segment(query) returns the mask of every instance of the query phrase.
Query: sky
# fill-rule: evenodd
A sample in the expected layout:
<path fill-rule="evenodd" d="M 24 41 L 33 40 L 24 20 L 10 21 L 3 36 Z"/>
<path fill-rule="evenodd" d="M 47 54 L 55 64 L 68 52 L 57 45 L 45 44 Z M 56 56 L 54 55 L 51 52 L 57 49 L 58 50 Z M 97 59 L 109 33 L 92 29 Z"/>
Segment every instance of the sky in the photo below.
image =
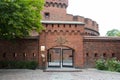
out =
<path fill-rule="evenodd" d="M 82 16 L 86 18 L 89 18 L 95 21 L 99 24 L 99 31 L 101 36 L 105 36 L 107 32 L 108 31 L 113 29 L 117 29 L 120 30 L 120 0 L 69 0 L 69 5 L 67 9 L 67 13 L 70 14 Z"/>

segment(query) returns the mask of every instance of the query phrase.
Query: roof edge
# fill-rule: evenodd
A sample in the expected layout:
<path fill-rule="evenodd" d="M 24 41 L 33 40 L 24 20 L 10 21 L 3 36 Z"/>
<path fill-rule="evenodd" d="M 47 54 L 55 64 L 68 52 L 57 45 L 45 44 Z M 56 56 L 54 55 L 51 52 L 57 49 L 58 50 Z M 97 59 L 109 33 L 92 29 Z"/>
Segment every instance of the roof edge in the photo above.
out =
<path fill-rule="evenodd" d="M 42 19 L 41 23 L 46 24 L 73 24 L 84 25 L 86 23 L 75 21 L 43 21 Z"/>
<path fill-rule="evenodd" d="M 112 37 L 100 36 L 84 36 L 84 39 L 88 39 L 97 40 L 120 40 L 120 37 Z"/>

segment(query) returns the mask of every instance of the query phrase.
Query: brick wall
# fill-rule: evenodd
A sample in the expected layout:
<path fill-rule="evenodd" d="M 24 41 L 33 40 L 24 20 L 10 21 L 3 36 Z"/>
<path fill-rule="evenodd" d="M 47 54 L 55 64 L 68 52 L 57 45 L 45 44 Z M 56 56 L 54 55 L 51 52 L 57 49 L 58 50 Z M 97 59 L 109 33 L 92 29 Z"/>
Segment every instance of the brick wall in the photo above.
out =
<path fill-rule="evenodd" d="M 11 41 L 13 42 L 10 41 L 0 40 L 0 61 L 3 60 L 10 60 L 8 61 L 15 60 L 21 60 L 19 61 L 24 60 L 34 60 L 38 61 L 38 39 L 19 39 L 21 40 Z"/>
<path fill-rule="evenodd" d="M 107 37 L 103 39 L 102 37 L 98 39 L 98 37 L 93 38 L 95 39 L 92 38 L 91 40 L 90 36 L 88 39 L 88 37 L 84 37 L 84 43 L 83 41 L 84 45 L 83 43 L 84 47 L 84 52 L 85 66 L 88 67 L 94 67 L 95 65 L 95 61 L 98 59 L 104 58 L 105 59 L 116 57 L 119 61 L 120 59 L 120 49 L 119 51 L 120 47 L 120 39 L 118 40 L 115 38 L 108 39 L 110 38 L 108 37 Z"/>
<path fill-rule="evenodd" d="M 60 24 L 59 23 L 56 25 L 57 24 L 47 24 L 47 26 L 43 24 L 45 26 L 46 30 L 41 33 L 40 36 L 40 44 L 38 45 L 42 46 L 42 45 L 46 46 L 46 51 L 44 52 L 47 57 L 47 53 L 48 49 L 55 47 L 64 47 L 64 46 L 72 48 L 75 52 L 74 53 L 74 67 L 83 67 L 84 63 L 83 54 L 83 37 L 82 37 L 84 30 L 84 25 L 77 25 L 75 28 L 75 25 L 67 24 Z M 65 41 L 66 39 L 66 42 L 62 44 L 59 44 L 56 40 L 60 38 L 60 37 L 64 39 Z M 39 58 L 40 60 L 38 61 L 41 61 L 41 59 Z M 47 67 L 47 63 L 46 61 L 46 65 Z M 60 25 L 58 27 L 58 24 Z M 47 61 L 47 58 L 46 59 Z"/>

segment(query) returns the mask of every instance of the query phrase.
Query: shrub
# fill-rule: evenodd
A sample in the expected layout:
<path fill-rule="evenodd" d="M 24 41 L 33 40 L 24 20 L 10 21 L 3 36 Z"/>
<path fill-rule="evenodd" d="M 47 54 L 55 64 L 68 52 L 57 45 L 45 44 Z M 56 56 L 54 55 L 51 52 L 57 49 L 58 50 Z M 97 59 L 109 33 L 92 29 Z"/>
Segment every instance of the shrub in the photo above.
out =
<path fill-rule="evenodd" d="M 0 61 L 0 68 L 5 69 L 36 69 L 38 65 L 39 64 L 35 61 Z"/>
<path fill-rule="evenodd" d="M 116 71 L 119 72 L 120 72 L 120 62 L 119 60 L 116 67 Z"/>
<path fill-rule="evenodd" d="M 9 62 L 7 61 L 0 61 L 0 68 L 8 68 Z"/>
<path fill-rule="evenodd" d="M 102 70 L 115 71 L 120 72 L 120 61 L 118 61 L 114 58 L 105 60 L 100 59 L 96 61 L 96 68 L 100 70 Z"/>
<path fill-rule="evenodd" d="M 105 60 L 101 59 L 100 59 L 96 61 L 96 68 L 100 70 L 106 70 Z"/>
<path fill-rule="evenodd" d="M 106 65 L 109 71 L 116 71 L 116 69 L 118 65 L 118 61 L 114 58 L 106 60 Z"/>
<path fill-rule="evenodd" d="M 35 61 L 31 61 L 29 64 L 28 68 L 31 69 L 36 69 L 36 68 L 38 65 L 39 64 Z"/>

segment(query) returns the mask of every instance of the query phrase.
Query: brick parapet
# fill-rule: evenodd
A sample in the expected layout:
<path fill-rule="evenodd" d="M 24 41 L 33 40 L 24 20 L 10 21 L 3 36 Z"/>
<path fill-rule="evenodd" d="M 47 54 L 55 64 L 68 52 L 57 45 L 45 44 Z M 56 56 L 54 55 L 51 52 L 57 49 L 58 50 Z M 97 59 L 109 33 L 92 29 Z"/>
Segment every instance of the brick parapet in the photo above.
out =
<path fill-rule="evenodd" d="M 45 2 L 52 3 L 60 4 L 64 4 L 68 6 L 68 0 L 45 0 Z"/>

